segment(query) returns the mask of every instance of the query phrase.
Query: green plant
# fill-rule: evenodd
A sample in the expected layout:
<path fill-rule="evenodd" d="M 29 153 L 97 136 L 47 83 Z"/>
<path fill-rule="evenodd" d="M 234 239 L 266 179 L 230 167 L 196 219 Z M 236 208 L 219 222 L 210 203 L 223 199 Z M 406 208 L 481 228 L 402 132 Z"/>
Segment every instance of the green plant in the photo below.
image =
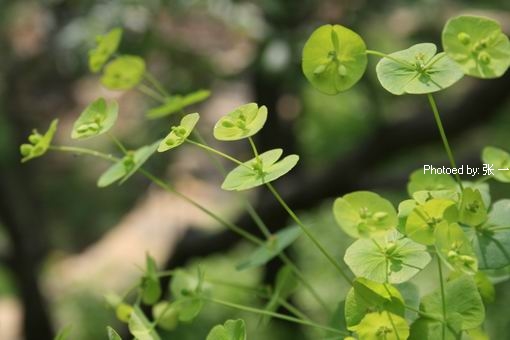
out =
<path fill-rule="evenodd" d="M 183 270 L 159 271 L 154 260 L 148 254 L 144 276 L 123 296 L 109 295 L 107 299 L 121 321 L 127 322 L 132 335 L 138 339 L 159 340 L 157 328 L 173 330 L 179 322 L 191 322 L 200 312 L 205 303 L 214 303 L 315 328 L 327 339 L 458 339 L 464 334 L 484 333 L 485 305 L 495 298 L 491 278 L 510 278 L 510 200 L 491 201 L 487 179 L 510 182 L 510 173 L 500 169 L 510 166 L 510 154 L 494 147 L 485 148 L 482 156 L 484 163 L 497 165 L 493 174 L 475 182 L 463 182 L 459 175 L 426 174 L 419 170 L 412 174 L 407 188 L 410 198 L 401 202 L 396 209 L 391 202 L 375 193 L 362 191 L 347 194 L 334 200 L 333 213 L 339 227 L 355 240 L 345 253 L 344 261 L 355 277 L 346 271 L 338 259 L 334 258 L 283 199 L 271 183 L 293 169 L 299 160 L 297 155 L 282 156 L 284 150 L 274 149 L 260 153 L 252 137 L 264 126 L 268 113 L 267 108 L 253 103 L 240 106 L 220 119 L 214 127 L 213 136 L 220 141 L 247 141 L 252 149 L 254 158 L 243 161 L 207 145 L 194 128 L 200 117 L 198 113 L 182 114 L 179 123 L 171 128 L 168 135 L 136 150 L 128 150 L 109 131 L 117 119 L 118 104 L 99 99 L 88 106 L 74 124 L 72 138 L 83 139 L 105 134 L 117 145 L 122 156 L 117 157 L 91 149 L 51 144 L 58 124 L 55 119 L 44 136 L 35 131 L 21 147 L 22 162 L 41 156 L 49 150 L 98 157 L 114 164 L 97 180 L 100 188 L 117 182 L 121 184 L 138 171 L 164 190 L 185 200 L 258 247 L 251 255 L 238 266 L 239 270 L 263 265 L 273 258 L 280 257 L 285 264 L 278 274 L 274 286 L 269 290 L 258 287 L 242 287 L 268 298 L 266 308 L 260 309 L 217 299 L 211 287 L 219 283 L 209 279 L 201 269 L 194 275 Z M 503 75 L 510 65 L 510 43 L 497 22 L 483 17 L 461 16 L 448 21 L 442 34 L 443 52 L 438 53 L 433 43 L 421 43 L 404 50 L 388 54 L 368 49 L 360 35 L 340 25 L 326 25 L 317 29 L 305 44 L 302 65 L 305 76 L 317 90 L 331 95 L 347 90 L 358 82 L 366 70 L 368 54 L 381 57 L 375 71 L 383 88 L 395 95 L 426 94 L 452 168 L 457 168 L 433 94 L 453 85 L 465 75 L 481 78 L 493 78 Z M 227 174 L 221 188 L 235 192 L 265 186 L 297 225 L 272 234 L 248 202 L 246 206 L 266 239 L 262 240 L 204 207 L 143 168 L 144 163 L 157 153 L 170 151 L 184 143 L 189 143 L 234 163 L 236 167 Z M 146 113 L 149 119 L 173 117 L 190 105 L 206 99 L 210 92 L 202 90 L 186 95 L 170 95 L 147 70 L 143 59 L 136 56 L 120 55 L 107 62 L 117 52 L 122 31 L 116 29 L 98 39 L 98 46 L 89 53 L 89 64 L 92 72 L 104 71 L 101 81 L 105 87 L 117 90 L 136 88 L 162 104 Z M 344 313 L 346 329 L 318 323 L 285 301 L 302 284 L 330 314 L 329 308 L 300 270 L 283 252 L 303 233 L 351 287 L 342 307 L 334 313 Z M 433 259 L 437 264 L 437 290 L 420 297 L 409 280 L 427 266 Z M 243 340 L 247 338 L 244 320 L 230 321 L 213 328 L 206 339 Z M 169 298 L 164 298 L 159 279 L 172 275 Z M 153 306 L 152 321 L 141 309 L 141 304 Z M 278 305 L 285 306 L 293 316 L 276 313 Z M 111 340 L 121 338 L 111 327 L 107 333 Z M 445 268 L 451 271 L 447 278 Z"/>

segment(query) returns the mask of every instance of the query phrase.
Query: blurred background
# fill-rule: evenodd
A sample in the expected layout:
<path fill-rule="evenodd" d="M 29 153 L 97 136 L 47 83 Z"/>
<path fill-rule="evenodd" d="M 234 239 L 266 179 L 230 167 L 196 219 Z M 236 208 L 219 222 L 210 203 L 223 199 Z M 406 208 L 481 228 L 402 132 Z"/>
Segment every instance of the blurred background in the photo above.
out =
<path fill-rule="evenodd" d="M 418 0 L 414 1 L 268 0 L 72 0 L 1 0 L 0 11 L 0 340 L 49 340 L 57 329 L 72 324 L 72 340 L 106 339 L 105 326 L 109 324 L 125 334 L 125 326 L 116 321 L 114 312 L 105 305 L 103 294 L 124 291 L 140 276 L 146 250 L 153 255 L 161 268 L 196 267 L 199 263 L 208 275 L 251 285 L 271 283 L 280 264 L 275 260 L 263 268 L 237 272 L 234 266 L 253 249 L 191 206 L 151 185 L 146 179 L 136 175 L 123 185 L 97 189 L 95 182 L 107 165 L 95 159 L 52 153 L 23 165 L 17 148 L 35 127 L 44 132 L 53 117 L 61 120 L 55 143 L 74 146 L 70 138 L 71 124 L 87 104 L 98 97 L 115 98 L 120 102 L 120 118 L 113 132 L 132 149 L 165 136 L 173 120 L 146 121 L 143 114 L 157 103 L 135 90 L 127 92 L 107 91 L 87 69 L 87 51 L 95 43 L 95 36 L 117 26 L 125 28 L 120 52 L 144 56 L 150 70 L 172 94 L 183 94 L 199 89 L 211 89 L 211 98 L 192 109 L 203 115 L 198 128 L 208 142 L 246 160 L 251 152 L 247 143 L 214 143 L 211 132 L 216 118 L 251 100 L 269 107 L 269 122 L 256 139 L 262 151 L 277 147 L 302 155 L 298 167 L 276 184 L 290 205 L 296 208 L 330 250 L 340 259 L 350 241 L 334 223 L 331 212 L 332 199 L 354 190 L 373 190 L 397 202 L 406 196 L 405 187 L 409 172 L 426 164 L 448 165 L 425 96 L 394 96 L 382 90 L 375 75 L 376 58 L 371 58 L 365 76 L 351 91 L 335 96 L 322 95 L 309 86 L 300 70 L 301 48 L 315 27 L 327 23 L 340 23 L 360 33 L 370 49 L 391 52 L 425 40 L 440 45 L 440 30 L 449 17 L 463 13 L 486 15 L 496 19 L 510 32 L 510 2 L 505 0 Z M 447 132 L 459 164 L 480 166 L 479 154 L 486 144 L 510 149 L 510 77 L 509 73 L 494 81 L 464 80 L 437 96 Z M 219 190 L 222 177 L 207 154 L 187 144 L 177 151 L 152 157 L 146 168 L 170 180 L 175 186 L 204 205 L 256 233 L 235 196 Z M 248 323 L 250 339 L 317 339 L 316 331 L 273 320 L 267 328 L 257 328 L 259 317 L 209 304 L 192 325 L 182 325 L 166 339 L 204 339 L 210 327 L 229 318 L 243 317 Z M 333 309 L 343 298 L 348 288 L 305 238 L 288 251 Z M 487 330 L 495 339 L 510 339 L 510 282 L 497 284 L 497 301 L 488 306 Z M 273 231 L 290 223 L 278 203 L 262 190 L 248 196 Z M 321 323 L 328 321 L 308 292 L 299 289 L 292 302 Z M 217 294 L 230 301 L 263 306 L 261 299 L 233 288 L 217 288 Z M 422 294 L 434 289 L 434 267 L 419 274 L 414 280 Z M 116 151 L 106 137 L 79 144 L 109 152 Z M 509 188 L 492 184 L 493 200 L 510 196 Z"/>

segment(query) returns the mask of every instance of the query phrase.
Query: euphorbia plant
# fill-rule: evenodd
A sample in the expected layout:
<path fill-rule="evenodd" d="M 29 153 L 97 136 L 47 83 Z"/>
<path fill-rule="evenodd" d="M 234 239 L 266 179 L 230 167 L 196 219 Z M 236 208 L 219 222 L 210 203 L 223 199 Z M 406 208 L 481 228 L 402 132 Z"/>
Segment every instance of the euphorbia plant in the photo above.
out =
<path fill-rule="evenodd" d="M 201 269 L 195 274 L 183 270 L 159 271 L 153 259 L 148 255 L 145 273 L 132 290 L 123 296 L 109 295 L 108 300 L 120 320 L 127 322 L 132 335 L 139 339 L 159 340 L 158 328 L 172 330 L 181 322 L 191 322 L 200 312 L 204 303 L 214 303 L 315 328 L 319 338 L 330 339 L 458 339 L 464 334 L 483 333 L 485 305 L 494 299 L 493 281 L 508 278 L 510 273 L 510 199 L 491 202 L 488 179 L 510 182 L 510 154 L 492 146 L 483 150 L 483 163 L 495 164 L 494 174 L 473 182 L 462 181 L 459 175 L 427 174 L 420 169 L 412 173 L 407 188 L 409 198 L 396 205 L 375 193 L 366 191 L 349 193 L 333 201 L 333 214 L 340 229 L 355 240 L 347 249 L 343 260 L 352 273 L 320 243 L 312 231 L 285 202 L 271 183 L 293 169 L 299 161 L 298 155 L 284 155 L 282 148 L 260 152 L 252 137 L 262 129 L 270 112 L 262 105 L 249 103 L 234 109 L 218 120 L 213 130 L 213 137 L 224 142 L 247 141 L 253 152 L 253 159 L 241 160 L 208 145 L 195 129 L 200 117 L 198 113 L 182 114 L 188 106 L 206 99 L 210 92 L 202 90 L 186 95 L 170 95 L 147 70 L 143 58 L 117 53 L 122 31 L 116 28 L 98 39 L 98 46 L 89 53 L 89 65 L 92 72 L 102 72 L 101 83 L 114 91 L 135 88 L 161 103 L 146 114 L 149 119 L 178 117 L 166 136 L 161 136 L 136 150 L 129 150 L 109 132 L 117 119 L 118 105 L 100 98 L 88 106 L 73 125 L 72 138 L 84 139 L 106 134 L 119 147 L 120 157 L 89 149 L 51 144 L 58 122 L 53 122 L 45 135 L 34 132 L 20 148 L 24 161 L 41 156 L 49 150 L 94 156 L 114 163 L 98 180 L 98 187 L 124 182 L 137 171 L 163 189 L 184 199 L 226 227 L 257 246 L 256 250 L 238 265 L 238 271 L 263 265 L 278 256 L 286 264 L 279 272 L 272 288 L 244 287 L 250 292 L 255 292 L 269 301 L 263 309 L 216 299 L 213 286 L 226 283 L 210 279 Z M 452 168 L 457 168 L 433 94 L 455 84 L 465 75 L 486 79 L 502 76 L 510 66 L 510 42 L 496 21 L 484 17 L 460 16 L 449 20 L 442 33 L 443 53 L 433 43 L 420 43 L 403 50 L 388 54 L 368 49 L 360 36 L 348 28 L 338 25 L 326 25 L 315 30 L 304 46 L 302 67 L 306 77 L 317 90 L 332 95 L 348 90 L 365 74 L 369 54 L 381 58 L 376 67 L 377 76 L 383 88 L 395 95 L 413 94 L 426 95 Z M 159 153 L 170 152 L 186 142 L 232 162 L 235 167 L 227 173 L 220 188 L 235 192 L 265 186 L 297 225 L 272 234 L 250 204 L 239 194 L 265 239 L 261 239 L 206 208 L 143 168 L 144 163 Z M 345 314 L 345 329 L 336 324 L 322 325 L 286 301 L 300 284 L 308 290 L 328 314 L 333 312 L 297 266 L 282 252 L 304 234 L 351 288 L 346 297 L 338 296 L 338 301 L 344 301 L 337 313 Z M 247 338 L 244 320 L 230 320 L 211 329 L 207 340 L 242 340 Z M 422 297 L 410 280 L 433 261 L 437 264 L 437 289 Z M 164 296 L 159 281 L 162 276 L 172 276 L 169 296 Z M 142 311 L 141 304 L 153 306 L 152 319 Z M 111 327 L 107 333 L 111 340 L 121 338 Z M 284 306 L 291 315 L 276 313 L 277 306 Z"/>

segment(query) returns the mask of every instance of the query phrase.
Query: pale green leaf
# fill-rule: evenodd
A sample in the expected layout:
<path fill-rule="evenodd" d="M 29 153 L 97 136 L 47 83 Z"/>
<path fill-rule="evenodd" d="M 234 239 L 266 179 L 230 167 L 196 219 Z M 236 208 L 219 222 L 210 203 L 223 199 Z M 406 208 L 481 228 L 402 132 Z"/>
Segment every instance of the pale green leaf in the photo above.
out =
<path fill-rule="evenodd" d="M 34 158 L 40 157 L 46 153 L 50 146 L 57 129 L 58 123 L 58 119 L 54 119 L 51 123 L 46 133 L 42 135 L 35 130 L 33 132 L 28 138 L 30 143 L 22 144 L 20 147 L 20 152 L 23 157 L 21 161 L 23 163 Z"/>
<path fill-rule="evenodd" d="M 340 25 L 324 25 L 315 30 L 305 44 L 302 57 L 302 69 L 304 74 L 312 86 L 323 93 L 332 95 L 347 90 L 357 83 L 363 75 L 367 65 L 366 46 L 363 40 L 358 34 L 347 28 Z"/>
<path fill-rule="evenodd" d="M 463 77 L 463 73 L 459 66 L 444 53 L 435 54 L 437 49 L 435 45 L 431 43 L 421 43 L 412 46 L 408 49 L 389 54 L 389 56 L 381 59 L 376 67 L 377 76 L 382 86 L 388 91 L 396 95 L 409 94 L 425 94 L 440 91 L 454 84 Z"/>
<path fill-rule="evenodd" d="M 336 199 L 333 206 L 333 211 L 336 222 L 348 235 L 355 238 L 380 236 L 393 229 L 398 225 L 397 214 L 392 204 L 387 200 L 375 193 L 366 191 L 359 191 L 348 194 Z"/>
<path fill-rule="evenodd" d="M 284 151 L 281 149 L 274 149 L 265 152 L 254 158 L 238 166 L 231 171 L 229 173 L 222 184 L 221 188 L 225 190 L 233 190 L 240 191 L 249 189 L 274 181 L 287 173 L 296 165 L 300 157 L 296 155 L 289 155 L 278 161 Z"/>
<path fill-rule="evenodd" d="M 118 103 L 115 101 L 108 103 L 102 97 L 93 102 L 83 111 L 78 119 L 74 122 L 71 138 L 76 139 L 84 139 L 105 133 L 111 129 L 117 120 L 118 112 Z"/>
<path fill-rule="evenodd" d="M 510 183 L 510 157 L 509 153 L 501 149 L 494 147 L 489 146 L 483 149 L 482 155 L 482 159 L 484 164 L 488 164 L 493 167 L 493 177 L 498 181 L 506 183 Z M 509 170 L 497 170 L 499 169 L 509 169 Z"/>
<path fill-rule="evenodd" d="M 196 296 L 190 296 L 188 297 L 182 297 L 175 301 L 174 304 L 178 311 L 178 317 L 179 321 L 185 322 L 189 322 L 193 320 L 199 314 L 203 307 L 203 301 L 200 297 Z"/>
<path fill-rule="evenodd" d="M 147 118 L 152 119 L 162 118 L 175 113 L 181 111 L 187 107 L 192 105 L 203 101 L 210 96 L 210 91 L 206 90 L 199 90 L 190 94 L 182 95 L 175 95 L 165 98 L 165 103 L 160 106 L 151 109 L 146 112 Z"/>
<path fill-rule="evenodd" d="M 217 325 L 211 330 L 207 336 L 206 340 L 247 340 L 245 321 L 241 319 L 236 320 L 230 320 L 226 321 L 224 325 Z"/>
<path fill-rule="evenodd" d="M 435 235 L 435 246 L 438 254 L 447 265 L 453 270 L 458 270 L 468 274 L 473 275 L 477 272 L 478 266 L 477 258 L 472 248 L 469 240 L 460 226 L 456 223 L 450 223 L 444 221 L 435 228 L 434 237 Z"/>
<path fill-rule="evenodd" d="M 244 260 L 235 267 L 239 270 L 242 270 L 256 267 L 264 265 L 279 254 L 296 240 L 301 234 L 301 229 L 296 226 L 283 229 L 272 235 L 270 239 L 260 246 L 248 256 L 248 258 Z"/>
<path fill-rule="evenodd" d="M 266 106 L 259 106 L 255 103 L 250 103 L 241 106 L 219 119 L 215 125 L 213 132 L 216 139 L 224 141 L 231 141 L 243 139 L 252 136 L 262 129 L 267 119 L 267 110 Z"/>
<path fill-rule="evenodd" d="M 456 190 L 457 186 L 456 182 L 450 175 L 446 174 L 433 174 L 428 172 L 424 173 L 423 169 L 418 169 L 411 173 L 409 181 L 407 185 L 407 190 L 410 196 L 419 191 L 433 191 L 452 190 Z"/>
<path fill-rule="evenodd" d="M 462 196 L 461 204 L 459 210 L 459 222 L 470 226 L 475 227 L 483 223 L 487 220 L 487 210 L 480 191 L 469 188 L 464 188 Z"/>
<path fill-rule="evenodd" d="M 401 283 L 410 279 L 426 266 L 430 262 L 431 258 L 427 252 L 425 246 L 418 244 L 407 238 L 402 238 L 400 234 L 395 232 L 383 238 L 377 239 L 360 239 L 356 241 L 346 250 L 344 258 L 346 263 L 356 276 L 366 278 L 378 282 Z"/>
<path fill-rule="evenodd" d="M 157 325 L 163 329 L 171 331 L 177 327 L 178 323 L 179 310 L 175 305 L 169 302 L 163 301 L 153 306 L 152 311 L 154 318 L 157 322 Z"/>
<path fill-rule="evenodd" d="M 89 51 L 88 62 L 89 68 L 91 72 L 96 73 L 100 71 L 103 66 L 113 54 L 117 51 L 122 35 L 122 28 L 114 28 L 109 32 L 104 35 L 98 36 L 96 38 L 97 46 Z"/>
<path fill-rule="evenodd" d="M 483 78 L 494 78 L 502 76 L 506 71 L 510 65 L 510 42 L 508 38 L 502 31 L 501 26 L 497 21 L 487 18 L 479 16 L 462 15 L 451 19 L 446 23 L 442 33 L 442 42 L 445 52 L 461 67 L 465 74 L 476 77 Z"/>
<path fill-rule="evenodd" d="M 360 339 L 367 340 L 406 340 L 409 336 L 409 326 L 404 318 L 386 311 L 367 314 L 359 324 L 350 328 L 351 330 L 355 331 Z"/>
<path fill-rule="evenodd" d="M 151 305 L 156 303 L 160 299 L 162 292 L 160 285 L 157 269 L 157 266 L 154 259 L 150 255 L 146 254 L 146 270 L 142 280 L 141 286 L 142 290 L 142 301 L 146 304 Z"/>
<path fill-rule="evenodd" d="M 108 326 L 107 327 L 108 340 L 122 340 L 122 338 L 120 336 L 112 327 Z"/>
<path fill-rule="evenodd" d="M 142 79 L 145 72 L 145 62 L 141 57 L 129 55 L 124 55 L 116 58 L 105 66 L 101 79 L 101 83 L 106 87 L 113 90 L 127 90 L 132 88 L 138 84 Z"/>
<path fill-rule="evenodd" d="M 185 141 L 189 136 L 192 132 L 200 117 L 199 113 L 191 113 L 184 116 L 181 120 L 179 126 L 173 126 L 170 131 L 168 135 L 162 140 L 158 147 L 157 152 L 164 152 L 177 147 L 185 142 Z"/>
<path fill-rule="evenodd" d="M 154 330 L 152 325 L 143 312 L 139 307 L 135 306 L 131 315 L 128 326 L 131 334 L 138 340 L 161 340 L 161 339 L 157 332 Z"/>

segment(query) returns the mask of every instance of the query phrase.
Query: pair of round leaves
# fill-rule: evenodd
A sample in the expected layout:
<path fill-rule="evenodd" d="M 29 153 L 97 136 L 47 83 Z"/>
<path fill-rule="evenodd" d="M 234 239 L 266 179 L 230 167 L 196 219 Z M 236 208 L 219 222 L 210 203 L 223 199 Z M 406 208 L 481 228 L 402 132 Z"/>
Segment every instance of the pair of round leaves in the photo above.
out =
<path fill-rule="evenodd" d="M 117 102 L 114 101 L 107 103 L 104 98 L 99 98 L 86 107 L 79 117 L 74 123 L 71 138 L 76 139 L 85 139 L 105 133 L 111 129 L 117 120 L 119 107 Z"/>
<path fill-rule="evenodd" d="M 20 146 L 20 152 L 22 156 L 21 162 L 26 162 L 34 158 L 40 157 L 46 153 L 50 146 L 57 129 L 58 123 L 58 119 L 54 119 L 51 123 L 47 131 L 42 136 L 36 129 L 28 138 L 29 143 L 25 143 Z"/>
<path fill-rule="evenodd" d="M 165 99 L 165 103 L 157 107 L 151 109 L 146 112 L 146 117 L 150 119 L 156 119 L 160 118 L 165 117 L 174 113 L 181 111 L 188 106 L 198 103 L 207 99 L 210 95 L 210 91 L 206 90 L 199 90 L 192 93 L 185 95 L 174 95 L 169 97 Z"/>
<path fill-rule="evenodd" d="M 420 271 L 429 263 L 431 259 L 430 255 L 426 252 L 426 247 L 420 244 L 416 243 L 396 232 L 394 232 L 384 238 L 364 239 L 360 239 L 356 241 L 346 250 L 344 258 L 346 263 L 356 276 L 366 278 L 378 282 L 401 283 L 409 280 Z"/>
<path fill-rule="evenodd" d="M 115 28 L 106 34 L 102 35 L 96 37 L 96 47 L 89 51 L 88 61 L 90 72 L 96 73 L 100 71 L 103 66 L 114 53 L 116 52 L 122 37 L 122 28 Z"/>
<path fill-rule="evenodd" d="M 425 94 L 440 91 L 452 85 L 462 78 L 464 74 L 462 70 L 447 54 L 443 52 L 436 54 L 437 48 L 435 44 L 431 43 L 421 43 L 404 50 L 392 53 L 380 60 L 376 67 L 377 76 L 381 84 L 386 90 L 395 95 L 410 94 Z"/>
<path fill-rule="evenodd" d="M 145 62 L 141 57 L 129 55 L 124 55 L 116 58 L 105 66 L 101 80 L 102 84 L 109 89 L 116 90 L 127 90 L 132 88 L 138 84 L 142 79 L 145 73 L 146 65 L 145 67 Z"/>
<path fill-rule="evenodd" d="M 476 256 L 466 235 L 460 226 L 456 223 L 449 224 L 445 221 L 436 227 L 434 234 L 435 238 L 435 246 L 438 254 L 442 259 L 451 269 L 460 271 L 473 276 L 478 270 L 478 261 Z"/>
<path fill-rule="evenodd" d="M 475 77 L 482 78 L 494 78 L 502 76 L 506 71 L 510 65 L 510 43 L 509 38 L 502 32 L 501 25 L 496 21 L 485 17 L 464 15 L 450 19 L 445 26 L 442 33 L 442 41 L 443 47 L 448 56 L 456 62 L 461 68 L 465 74 Z"/>
<path fill-rule="evenodd" d="M 338 225 L 350 236 L 355 238 L 379 236 L 396 227 L 398 223 L 396 211 L 392 204 L 387 200 L 375 193 L 366 191 L 359 191 L 348 194 L 336 199 L 333 206 L 333 214 Z"/>
<path fill-rule="evenodd" d="M 206 340 L 247 340 L 246 330 L 246 326 L 244 320 L 239 319 L 237 320 L 230 320 L 226 321 L 223 325 L 217 325 L 213 327 L 207 336 Z"/>
<path fill-rule="evenodd" d="M 199 113 L 192 113 L 184 116 L 181 120 L 179 126 L 173 126 L 170 132 L 161 142 L 158 147 L 157 152 L 164 152 L 177 147 L 184 143 L 191 133 L 192 132 L 200 117 Z"/>
<path fill-rule="evenodd" d="M 492 167 L 493 177 L 498 181 L 505 183 L 510 183 L 510 154 L 504 150 L 494 147 L 489 146 L 484 148 L 482 154 L 482 159 L 484 163 Z M 509 170 L 503 170 L 507 168 Z"/>
<path fill-rule="evenodd" d="M 213 132 L 215 138 L 224 141 L 231 141 L 243 139 L 252 136 L 262 129 L 267 119 L 267 109 L 265 105 L 260 107 L 255 103 L 248 103 L 237 108 L 233 111 L 224 116 L 215 124 Z"/>
<path fill-rule="evenodd" d="M 229 172 L 221 186 L 222 189 L 232 191 L 240 191 L 250 189 L 273 181 L 284 175 L 295 167 L 299 159 L 298 155 L 293 154 L 280 159 L 283 153 L 283 149 L 274 149 L 265 152 L 241 164 Z"/>
<path fill-rule="evenodd" d="M 302 60 L 302 69 L 304 74 L 310 83 L 318 90 L 326 94 L 333 95 L 347 90 L 357 83 L 364 73 L 366 69 L 367 63 L 366 46 L 363 40 L 358 34 L 347 28 L 340 25 L 324 25 L 315 30 L 305 44 L 303 49 Z"/>

